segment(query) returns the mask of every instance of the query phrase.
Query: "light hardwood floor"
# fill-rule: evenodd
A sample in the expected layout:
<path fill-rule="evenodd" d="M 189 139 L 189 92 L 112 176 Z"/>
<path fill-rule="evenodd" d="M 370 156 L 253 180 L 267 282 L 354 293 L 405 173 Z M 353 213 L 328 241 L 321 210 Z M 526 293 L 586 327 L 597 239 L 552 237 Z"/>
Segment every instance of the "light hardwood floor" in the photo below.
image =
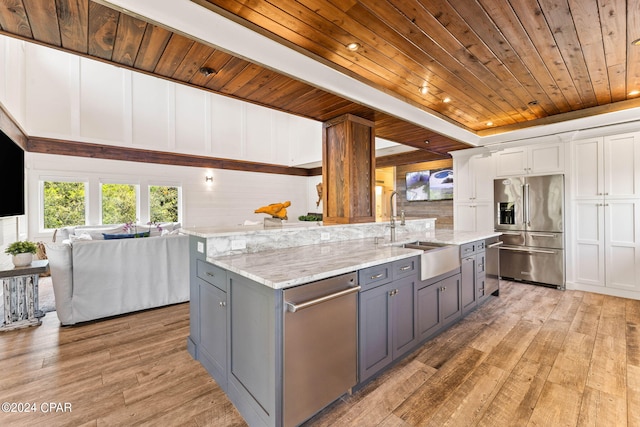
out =
<path fill-rule="evenodd" d="M 306 424 L 312 426 L 413 426 L 418 425 L 451 426 L 640 426 L 640 301 L 505 282 L 500 297 L 495 298 L 444 333 L 422 346 L 399 364 L 358 391 L 334 403 Z M 246 424 L 205 370 L 185 352 L 188 329 L 188 304 L 183 304 L 73 327 L 60 327 L 54 313 L 48 313 L 40 327 L 0 333 L 0 402 L 35 403 L 37 413 L 0 413 L 0 426 L 49 425 L 149 425 L 238 426 Z M 43 412 L 49 402 L 71 405 L 71 412 Z"/>

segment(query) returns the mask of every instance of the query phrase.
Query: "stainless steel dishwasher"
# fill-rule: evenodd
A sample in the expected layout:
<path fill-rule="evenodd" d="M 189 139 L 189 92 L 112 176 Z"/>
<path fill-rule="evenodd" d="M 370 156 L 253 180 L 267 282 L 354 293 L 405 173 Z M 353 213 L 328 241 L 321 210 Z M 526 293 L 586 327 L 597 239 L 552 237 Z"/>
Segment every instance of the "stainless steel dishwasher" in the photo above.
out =
<path fill-rule="evenodd" d="M 298 425 L 351 389 L 357 382 L 357 293 L 360 288 L 357 284 L 357 273 L 350 273 L 284 290 L 284 302 L 285 310 L 283 324 L 284 333 L 283 382 L 283 424 L 288 427 Z"/>

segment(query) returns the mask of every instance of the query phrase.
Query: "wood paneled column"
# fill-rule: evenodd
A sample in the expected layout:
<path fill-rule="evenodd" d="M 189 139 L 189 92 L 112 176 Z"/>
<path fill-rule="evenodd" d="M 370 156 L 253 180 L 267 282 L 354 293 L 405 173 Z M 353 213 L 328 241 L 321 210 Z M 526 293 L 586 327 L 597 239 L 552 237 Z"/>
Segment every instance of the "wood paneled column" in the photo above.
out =
<path fill-rule="evenodd" d="M 356 116 L 347 114 L 323 123 L 323 223 L 328 224 L 340 224 L 370 222 L 375 222 L 375 144 L 374 123 Z"/>

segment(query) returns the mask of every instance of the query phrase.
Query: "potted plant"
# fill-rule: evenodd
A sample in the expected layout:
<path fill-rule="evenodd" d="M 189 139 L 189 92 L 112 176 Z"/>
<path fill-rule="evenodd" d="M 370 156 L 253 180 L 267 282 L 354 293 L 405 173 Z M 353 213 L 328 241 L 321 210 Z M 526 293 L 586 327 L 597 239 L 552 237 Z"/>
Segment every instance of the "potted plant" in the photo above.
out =
<path fill-rule="evenodd" d="M 33 259 L 33 254 L 35 254 L 37 250 L 37 246 L 35 243 L 28 241 L 18 241 L 12 243 L 5 249 L 5 253 L 12 255 L 12 261 L 15 267 L 22 267 L 30 265 Z"/>

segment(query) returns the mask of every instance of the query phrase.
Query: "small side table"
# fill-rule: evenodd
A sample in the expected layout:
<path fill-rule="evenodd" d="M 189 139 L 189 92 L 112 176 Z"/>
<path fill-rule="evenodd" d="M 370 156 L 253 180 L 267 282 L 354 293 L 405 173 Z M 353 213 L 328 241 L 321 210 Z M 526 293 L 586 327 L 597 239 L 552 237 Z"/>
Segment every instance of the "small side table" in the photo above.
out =
<path fill-rule="evenodd" d="M 3 316 L 3 322 L 0 326 L 0 331 L 17 329 L 32 326 L 36 326 L 42 324 L 40 319 L 45 314 L 39 309 L 38 296 L 38 283 L 39 275 L 48 271 L 48 260 L 35 260 L 28 266 L 24 267 L 4 268 L 0 270 L 0 280 L 2 278 L 4 311 Z"/>

